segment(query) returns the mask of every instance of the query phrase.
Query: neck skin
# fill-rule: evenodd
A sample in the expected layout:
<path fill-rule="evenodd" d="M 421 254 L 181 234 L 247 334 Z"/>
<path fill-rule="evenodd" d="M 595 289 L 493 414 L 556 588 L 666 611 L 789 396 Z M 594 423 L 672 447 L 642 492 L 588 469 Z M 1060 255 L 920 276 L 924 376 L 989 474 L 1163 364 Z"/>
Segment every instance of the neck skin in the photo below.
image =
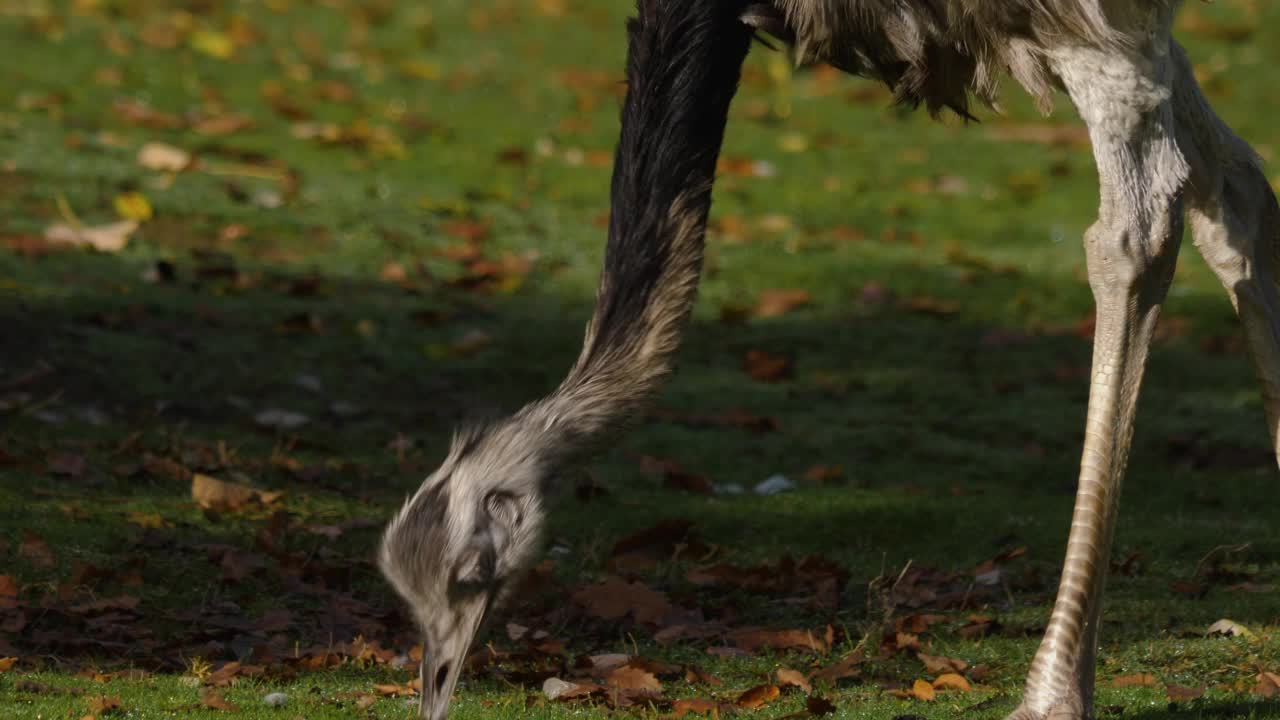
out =
<path fill-rule="evenodd" d="M 753 31 L 738 19 L 744 2 L 717 0 L 638 0 L 638 17 L 629 22 L 628 83 L 612 180 L 609 238 L 593 316 L 587 327 L 582 352 L 565 380 L 551 395 L 526 407 L 515 417 L 551 434 L 552 458 L 563 459 L 598 445 L 615 429 L 633 419 L 667 376 L 697 293 L 713 179 L 730 105 Z"/>

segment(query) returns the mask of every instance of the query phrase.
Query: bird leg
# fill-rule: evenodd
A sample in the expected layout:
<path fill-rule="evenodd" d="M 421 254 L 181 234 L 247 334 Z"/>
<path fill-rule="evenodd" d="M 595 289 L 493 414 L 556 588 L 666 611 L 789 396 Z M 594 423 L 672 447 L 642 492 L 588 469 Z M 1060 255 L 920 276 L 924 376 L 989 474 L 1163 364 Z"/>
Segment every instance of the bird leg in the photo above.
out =
<path fill-rule="evenodd" d="M 1063 49 L 1053 56 L 1053 67 L 1088 125 L 1098 167 L 1101 195 L 1099 219 L 1085 234 L 1086 260 L 1097 313 L 1090 394 L 1080 476 L 1061 581 L 1048 626 L 1028 674 L 1023 703 L 1009 720 L 1081 720 L 1092 717 L 1094 670 L 1100 608 L 1122 478 L 1132 435 L 1134 414 L 1151 338 L 1174 271 L 1183 228 L 1182 195 L 1189 170 L 1177 146 L 1170 98 L 1171 66 L 1166 33 L 1164 44 L 1120 52 L 1083 48 Z"/>
<path fill-rule="evenodd" d="M 1280 457 L 1280 297 L 1276 291 L 1280 276 L 1280 206 L 1253 150 L 1218 117 L 1200 91 L 1182 48 L 1175 47 L 1175 61 L 1178 77 L 1173 103 L 1181 141 L 1192 169 L 1188 213 L 1195 245 L 1222 283 L 1243 323 L 1262 392 L 1272 450 Z"/>

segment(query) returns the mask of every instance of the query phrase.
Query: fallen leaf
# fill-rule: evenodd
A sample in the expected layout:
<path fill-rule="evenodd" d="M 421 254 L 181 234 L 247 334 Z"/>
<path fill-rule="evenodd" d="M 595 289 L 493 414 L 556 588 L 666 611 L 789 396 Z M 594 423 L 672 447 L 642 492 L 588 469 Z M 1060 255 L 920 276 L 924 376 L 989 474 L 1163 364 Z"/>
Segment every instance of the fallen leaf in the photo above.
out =
<path fill-rule="evenodd" d="M 8 575 L 0 575 L 0 609 L 11 609 L 17 607 L 17 600 L 18 588 L 12 577 Z"/>
<path fill-rule="evenodd" d="M 1171 683 L 1167 685 L 1166 692 L 1169 700 L 1175 703 L 1186 702 L 1191 702 L 1203 696 L 1206 690 L 1206 686 L 1189 687 Z"/>
<path fill-rule="evenodd" d="M 954 658 L 942 656 L 933 656 L 922 653 L 917 653 L 917 657 L 923 662 L 927 671 L 931 673 L 962 673 L 968 668 L 969 664 L 965 661 Z"/>
<path fill-rule="evenodd" d="M 811 299 L 809 292 L 801 289 L 779 289 L 775 290 L 766 290 L 760 294 L 754 312 L 755 317 L 764 319 L 778 317 L 786 314 L 809 303 Z"/>
<path fill-rule="evenodd" d="M 65 223 L 56 223 L 45 229 L 44 238 L 51 243 L 91 248 L 103 252 L 119 252 L 127 245 L 129 237 L 139 226 L 136 220 L 129 219 L 105 225 L 95 226 L 72 225 Z"/>
<path fill-rule="evenodd" d="M 122 699 L 118 696 L 112 696 L 101 695 L 90 698 L 89 703 L 89 707 L 91 712 L 97 715 L 112 713 L 123 710 Z"/>
<path fill-rule="evenodd" d="M 127 220 L 142 221 L 150 220 L 154 216 L 154 211 L 148 199 L 142 194 L 138 192 L 130 192 L 116 196 L 113 200 L 113 206 L 119 216 Z"/>
<path fill-rule="evenodd" d="M 281 497 L 283 493 L 263 491 L 241 484 L 222 481 L 201 473 L 195 473 L 192 477 L 192 497 L 201 508 L 221 512 L 236 511 L 256 502 L 265 505 L 271 504 Z"/>
<path fill-rule="evenodd" d="M 794 686 L 800 689 L 806 694 L 812 693 L 812 687 L 807 677 L 798 671 L 783 667 L 777 670 L 776 674 L 780 685 L 784 687 L 789 686 Z"/>
<path fill-rule="evenodd" d="M 790 357 L 771 354 L 765 351 L 753 349 L 748 351 L 744 357 L 742 368 L 753 379 L 763 382 L 776 382 L 794 377 L 794 362 Z"/>
<path fill-rule="evenodd" d="M 202 707 L 212 709 L 223 711 L 236 712 L 239 710 L 238 706 L 228 701 L 217 691 L 211 688 L 204 688 L 200 694 L 200 702 Z"/>
<path fill-rule="evenodd" d="M 833 664 L 810 675 L 810 681 L 819 680 L 834 685 L 840 680 L 858 676 L 860 672 L 859 666 L 865 661 L 862 651 L 856 651 Z"/>
<path fill-rule="evenodd" d="M 186 169 L 191 163 L 191 155 L 186 151 L 171 145 L 159 142 L 148 142 L 140 148 L 137 157 L 137 163 L 145 169 L 166 172 L 179 172 Z"/>
<path fill-rule="evenodd" d="M 573 600 L 584 607 L 590 614 L 605 620 L 617 620 L 631 614 L 637 622 L 660 625 L 674 608 L 663 593 L 652 590 L 640 583 L 629 583 L 615 576 L 609 576 L 598 584 L 576 591 L 572 596 Z"/>
<path fill-rule="evenodd" d="M 798 629 L 780 630 L 769 630 L 757 628 L 745 628 L 729 632 L 727 638 L 733 645 L 745 651 L 752 652 L 764 648 L 769 648 L 777 650 L 802 649 L 823 653 L 829 648 L 830 642 L 828 638 L 820 637 L 811 631 Z M 827 635 L 831 634 L 832 630 L 829 625 Z"/>
<path fill-rule="evenodd" d="M 820 697 L 809 697 L 806 702 L 806 709 L 810 716 L 816 717 L 820 717 L 836 713 L 837 708 L 829 699 Z"/>
<path fill-rule="evenodd" d="M 744 692 L 735 700 L 735 704 L 740 708 L 751 710 L 760 708 L 778 698 L 781 690 L 775 685 L 767 684 L 754 687 Z"/>
<path fill-rule="evenodd" d="M 970 692 L 972 688 L 969 682 L 963 676 L 956 673 L 945 673 L 936 678 L 932 683 L 933 689 L 954 689 L 963 692 Z"/>
<path fill-rule="evenodd" d="M 654 674 L 641 669 L 628 666 L 624 666 L 615 669 L 606 677 L 605 682 L 609 686 L 618 688 L 622 690 L 661 693 L 661 684 Z"/>
<path fill-rule="evenodd" d="M 917 679 L 913 684 L 910 694 L 922 701 L 933 701 L 936 697 L 936 693 L 932 684 L 925 680 L 921 679 Z"/>
<path fill-rule="evenodd" d="M 35 567 L 44 568 L 53 568 L 56 564 L 53 553 L 47 543 L 39 536 L 28 530 L 24 530 L 23 539 L 19 548 L 19 554 Z"/>
<path fill-rule="evenodd" d="M 681 699 L 674 702 L 672 707 L 671 718 L 676 719 L 680 718 L 689 713 L 700 715 L 709 715 L 715 717 L 719 715 L 720 704 L 712 700 L 696 698 L 690 699 Z"/>
<path fill-rule="evenodd" d="M 1239 636 L 1251 640 L 1256 640 L 1257 636 L 1250 630 L 1246 627 L 1230 619 L 1221 619 L 1212 624 L 1206 631 L 1206 635 Z"/>
<path fill-rule="evenodd" d="M 0 672 L 7 672 L 13 669 L 18 660 L 18 657 L 0 657 Z"/>
<path fill-rule="evenodd" d="M 411 697 L 417 695 L 417 691 L 411 686 L 392 683 L 387 684 L 376 684 L 373 686 L 376 694 L 381 696 L 398 697 Z"/>
<path fill-rule="evenodd" d="M 1137 687 L 1146 687 L 1155 686 L 1157 683 L 1155 676 L 1149 673 L 1138 673 L 1115 677 L 1109 684 L 1114 688 Z"/>
<path fill-rule="evenodd" d="M 1274 698 L 1280 695 L 1280 675 L 1271 672 L 1263 671 L 1257 675 L 1256 679 L 1257 683 L 1253 691 L 1256 694 L 1268 698 Z"/>

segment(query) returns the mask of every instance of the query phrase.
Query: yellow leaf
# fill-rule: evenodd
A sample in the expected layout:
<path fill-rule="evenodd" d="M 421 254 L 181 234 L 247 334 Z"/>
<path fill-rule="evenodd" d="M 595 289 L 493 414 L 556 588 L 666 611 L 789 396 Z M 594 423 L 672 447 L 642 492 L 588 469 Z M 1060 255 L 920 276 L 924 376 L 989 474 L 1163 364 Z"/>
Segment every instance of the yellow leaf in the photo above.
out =
<path fill-rule="evenodd" d="M 220 32 L 207 30 L 200 30 L 193 33 L 190 38 L 190 46 L 195 50 L 211 57 L 224 60 L 230 58 L 235 49 L 234 42 L 230 36 Z"/>
<path fill-rule="evenodd" d="M 934 680 L 932 684 L 935 689 L 953 689 L 965 692 L 971 691 L 971 686 L 967 680 L 961 675 L 954 673 L 945 673 Z"/>
<path fill-rule="evenodd" d="M 129 220 L 143 221 L 151 219 L 154 214 L 153 208 L 145 196 L 137 192 L 132 192 L 119 195 L 114 199 L 113 204 L 118 215 L 123 218 Z"/>
<path fill-rule="evenodd" d="M 130 511 L 126 517 L 128 522 L 144 528 L 159 529 L 170 525 L 157 513 L 146 513 L 138 511 Z"/>
<path fill-rule="evenodd" d="M 934 688 L 928 681 L 922 679 L 918 679 L 914 682 L 911 693 L 915 698 L 925 701 L 933 701 L 936 696 Z"/>

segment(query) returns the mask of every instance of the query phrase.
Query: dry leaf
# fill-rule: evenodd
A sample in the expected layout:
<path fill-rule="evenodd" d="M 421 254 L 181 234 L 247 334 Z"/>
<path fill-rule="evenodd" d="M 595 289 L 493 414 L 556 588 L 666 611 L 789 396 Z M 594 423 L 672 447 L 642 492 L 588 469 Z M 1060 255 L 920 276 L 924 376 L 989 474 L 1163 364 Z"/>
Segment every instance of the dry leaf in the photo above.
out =
<path fill-rule="evenodd" d="M 752 652 L 764 648 L 771 648 L 776 650 L 797 649 L 811 650 L 822 653 L 827 651 L 831 639 L 817 636 L 811 631 L 797 629 L 785 630 L 768 630 L 756 628 L 745 628 L 729 632 L 727 638 L 733 645 L 745 651 Z M 828 625 L 827 636 L 833 631 Z"/>
<path fill-rule="evenodd" d="M 790 378 L 794 375 L 794 361 L 789 357 L 771 354 L 765 351 L 752 349 L 748 351 L 744 357 L 743 364 L 743 370 L 753 379 L 763 382 L 776 382 Z"/>
<path fill-rule="evenodd" d="M 812 693 L 812 687 L 807 677 L 798 671 L 787 668 L 779 668 L 776 673 L 780 686 L 794 686 L 799 688 L 806 694 Z"/>
<path fill-rule="evenodd" d="M 388 684 L 375 684 L 374 689 L 375 693 L 382 696 L 397 697 L 411 697 L 417 695 L 417 691 L 412 687 L 408 685 L 402 685 L 394 683 Z"/>
<path fill-rule="evenodd" d="M 674 608 L 664 594 L 650 589 L 640 583 L 629 583 L 615 576 L 609 576 L 596 585 L 581 589 L 573 594 L 572 600 L 585 607 L 590 614 L 605 620 L 618 620 L 631 613 L 637 622 L 659 625 Z"/>
<path fill-rule="evenodd" d="M 1171 683 L 1167 685 L 1166 692 L 1169 700 L 1176 703 L 1183 702 L 1191 702 L 1203 696 L 1206 690 L 1206 686 L 1189 687 Z"/>
<path fill-rule="evenodd" d="M 736 699 L 735 703 L 738 707 L 749 710 L 753 709 L 757 709 L 777 699 L 781 693 L 777 686 L 769 684 L 754 687 L 744 692 Z"/>
<path fill-rule="evenodd" d="M 811 674 L 810 680 L 819 680 L 834 685 L 843 679 L 858 676 L 860 672 L 859 667 L 864 660 L 862 651 L 856 651 L 830 666 Z"/>
<path fill-rule="evenodd" d="M 917 657 L 923 662 L 927 671 L 931 673 L 962 673 L 968 668 L 969 664 L 965 661 L 954 658 L 942 656 L 933 656 L 922 653 L 917 653 Z"/>
<path fill-rule="evenodd" d="M 809 303 L 811 299 L 809 292 L 801 289 L 777 289 L 761 292 L 754 313 L 757 318 L 772 318 L 784 315 Z"/>
<path fill-rule="evenodd" d="M 228 701 L 217 691 L 210 688 L 206 688 L 201 691 L 200 697 L 201 707 L 223 711 L 236 712 L 239 710 L 238 706 Z"/>
<path fill-rule="evenodd" d="M 1112 688 L 1138 687 L 1146 687 L 1155 686 L 1157 683 L 1155 676 L 1149 673 L 1138 673 L 1116 677 L 1109 683 Z"/>
<path fill-rule="evenodd" d="M 910 694 L 920 700 L 927 701 L 933 701 L 936 697 L 936 693 L 933 686 L 929 682 L 922 679 L 917 679 L 913 684 Z"/>
<path fill-rule="evenodd" d="M 672 707 L 671 716 L 673 720 L 680 718 L 689 713 L 700 715 L 709 715 L 713 717 L 718 717 L 720 705 L 716 701 L 699 698 L 693 698 L 691 699 L 683 699 L 675 701 Z"/>
<path fill-rule="evenodd" d="M 1256 635 L 1246 627 L 1230 619 L 1221 619 L 1212 624 L 1206 631 L 1206 635 L 1240 636 L 1250 640 L 1257 640 Z"/>
<path fill-rule="evenodd" d="M 56 223 L 45 229 L 44 237 L 50 243 L 92 248 L 102 252 L 119 252 L 127 245 L 129 237 L 139 226 L 136 220 L 128 219 L 106 225 L 94 226 L 73 225 L 65 223 Z"/>
<path fill-rule="evenodd" d="M 6 672 L 13 669 L 18 660 L 18 657 L 0 657 L 0 672 Z"/>
<path fill-rule="evenodd" d="M 1265 671 L 1258 674 L 1256 679 L 1257 683 L 1253 691 L 1254 693 L 1263 697 L 1270 698 L 1280 696 L 1280 675 Z M 0 670 L 5 669 L 0 665 Z"/>
<path fill-rule="evenodd" d="M 17 606 L 17 601 L 18 587 L 12 577 L 8 575 L 0 575 L 0 609 L 11 609 Z"/>
<path fill-rule="evenodd" d="M 186 151 L 171 145 L 159 142 L 148 142 L 141 147 L 137 156 L 137 163 L 145 169 L 166 172 L 179 172 L 187 168 L 191 162 L 191 155 Z"/>
<path fill-rule="evenodd" d="M 24 530 L 23 538 L 18 551 L 31 565 L 41 568 L 53 568 L 56 564 L 53 553 L 48 545 L 42 538 L 28 530 Z"/>
<path fill-rule="evenodd" d="M 196 503 L 202 508 L 219 512 L 238 511 L 253 502 L 269 505 L 282 497 L 283 493 L 263 491 L 241 484 L 222 481 L 201 473 L 195 473 L 192 477 L 192 496 Z"/>
<path fill-rule="evenodd" d="M 629 666 L 615 668 L 606 678 L 605 682 L 609 686 L 628 691 L 638 691 L 648 693 L 661 693 L 661 684 L 655 675 L 642 669 Z"/>
<path fill-rule="evenodd" d="M 810 716 L 816 717 L 820 717 L 836 713 L 837 708 L 829 699 L 820 697 L 809 697 L 806 702 L 806 709 Z"/>
<path fill-rule="evenodd" d="M 91 712 L 97 715 L 101 715 L 118 711 L 123 710 L 123 706 L 121 698 L 117 696 L 110 696 L 100 695 L 89 699 L 89 707 Z"/>
<path fill-rule="evenodd" d="M 954 689 L 963 692 L 970 692 L 972 688 L 969 682 L 962 676 L 956 673 L 946 673 L 936 678 L 932 684 L 933 688 L 938 689 Z"/>
<path fill-rule="evenodd" d="M 129 192 L 116 196 L 113 200 L 113 206 L 119 216 L 127 220 L 144 221 L 151 219 L 155 212 L 146 196 L 138 192 Z"/>

